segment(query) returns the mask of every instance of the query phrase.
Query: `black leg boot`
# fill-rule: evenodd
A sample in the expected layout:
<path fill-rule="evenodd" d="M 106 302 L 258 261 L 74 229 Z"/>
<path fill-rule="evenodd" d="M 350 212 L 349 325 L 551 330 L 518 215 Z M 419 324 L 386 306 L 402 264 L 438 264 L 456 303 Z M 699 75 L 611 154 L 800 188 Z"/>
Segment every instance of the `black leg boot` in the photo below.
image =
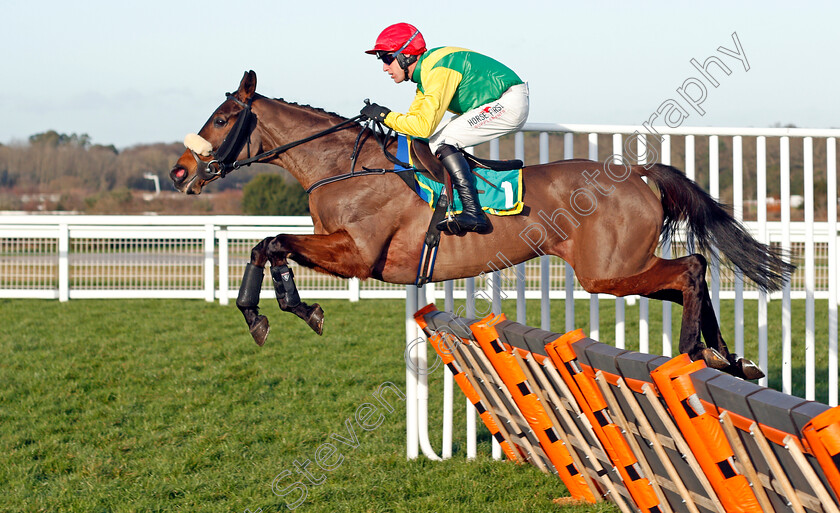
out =
<path fill-rule="evenodd" d="M 453 146 L 444 144 L 437 150 L 436 155 L 441 161 L 451 178 L 453 187 L 458 193 L 463 207 L 461 212 L 452 219 L 447 218 L 436 225 L 438 230 L 456 235 L 466 232 L 472 232 L 485 233 L 490 229 L 490 224 L 478 201 L 477 191 L 471 179 L 471 168 L 463 155 Z"/>

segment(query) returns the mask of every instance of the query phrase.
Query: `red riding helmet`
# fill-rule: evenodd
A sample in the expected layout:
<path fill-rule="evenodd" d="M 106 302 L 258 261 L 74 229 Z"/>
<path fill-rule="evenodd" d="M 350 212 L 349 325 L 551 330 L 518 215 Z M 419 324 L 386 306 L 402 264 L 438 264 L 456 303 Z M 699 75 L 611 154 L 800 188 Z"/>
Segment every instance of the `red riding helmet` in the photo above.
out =
<path fill-rule="evenodd" d="M 426 52 L 426 43 L 421 33 L 413 25 L 406 23 L 398 23 L 388 27 L 381 32 L 376 41 L 374 48 L 365 52 L 368 54 L 375 54 L 380 51 L 391 52 L 398 52 L 402 54 L 413 55 L 421 55 Z"/>

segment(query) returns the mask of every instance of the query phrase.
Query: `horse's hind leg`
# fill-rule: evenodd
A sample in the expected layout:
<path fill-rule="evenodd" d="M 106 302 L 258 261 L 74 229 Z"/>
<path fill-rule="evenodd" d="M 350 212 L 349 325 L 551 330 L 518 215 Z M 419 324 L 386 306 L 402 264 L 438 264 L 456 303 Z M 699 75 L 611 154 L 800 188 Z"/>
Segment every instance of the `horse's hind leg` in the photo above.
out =
<path fill-rule="evenodd" d="M 607 293 L 618 296 L 639 295 L 656 299 L 671 301 L 683 305 L 683 310 L 679 346 L 679 352 L 688 354 L 693 360 L 702 358 L 705 347 L 700 340 L 702 321 L 702 294 L 706 264 L 704 258 L 697 254 L 673 260 L 666 260 L 653 256 L 654 263 L 644 272 L 631 276 L 607 280 L 579 280 L 587 292 Z M 725 365 L 725 360 L 722 356 L 720 365 Z"/>
<path fill-rule="evenodd" d="M 704 279 L 703 284 L 703 297 L 701 327 L 704 339 L 709 347 L 713 347 L 726 357 L 729 364 L 726 368 L 722 369 L 726 372 L 742 378 L 752 380 L 759 379 L 765 376 L 764 372 L 751 360 L 741 357 L 736 354 L 729 351 L 720 331 L 719 325 L 711 300 L 707 285 Z"/>
<path fill-rule="evenodd" d="M 737 360 L 730 353 L 721 335 L 705 281 L 706 259 L 700 255 L 695 254 L 673 260 L 665 260 L 657 258 L 653 265 L 641 274 L 620 279 L 581 281 L 587 291 L 608 293 L 619 296 L 637 294 L 652 298 L 671 301 L 683 305 L 683 310 L 679 346 L 679 352 L 688 354 L 693 360 L 702 359 L 711 367 L 750 379 L 756 379 L 754 371 L 762 372 L 747 360 Z M 700 339 L 701 332 L 709 347 L 704 346 Z"/>
<path fill-rule="evenodd" d="M 697 332 L 693 330 L 681 330 L 680 351 L 689 353 L 693 359 L 697 359 L 699 349 L 699 355 L 709 366 L 746 379 L 758 379 L 764 376 L 763 372 L 751 361 L 745 358 L 740 358 L 734 353 L 730 353 L 720 331 L 719 325 L 713 308 L 706 284 L 704 279 L 701 295 L 700 319 L 699 330 L 702 335 L 707 347 L 696 346 L 690 341 L 697 340 Z M 661 290 L 644 296 L 654 299 L 671 301 L 683 305 L 683 294 L 676 290 Z M 693 315 L 686 316 L 684 309 L 683 327 L 692 322 L 694 317 Z M 686 347 L 691 348 L 685 351 Z"/>
<path fill-rule="evenodd" d="M 636 292 L 646 297 L 674 302 L 683 306 L 683 313 L 679 343 L 679 352 L 688 354 L 693 360 L 704 359 L 710 367 L 721 369 L 729 365 L 727 358 L 728 349 L 719 331 L 713 310 L 711 320 L 705 308 L 708 298 L 708 293 L 705 280 L 706 260 L 700 255 L 690 255 L 673 260 L 658 259 L 657 263 L 647 271 L 630 280 L 644 282 L 644 288 L 654 290 L 646 292 Z M 648 280 L 651 275 L 657 275 L 660 280 L 652 283 Z M 701 333 L 706 342 L 705 347 L 700 341 Z"/>
<path fill-rule="evenodd" d="M 699 300 L 699 328 L 707 347 L 701 350 L 702 357 L 709 366 L 745 379 L 759 379 L 765 375 L 752 361 L 730 352 L 723 338 L 711 299 L 705 277 L 706 271 L 706 261 L 703 256 L 696 254 L 684 258 L 694 261 L 693 265 L 689 265 L 687 269 L 690 275 L 689 281 L 692 286 L 688 289 L 689 294 L 683 293 L 683 302 L 686 295 Z M 699 339 L 695 331 L 688 335 L 694 339 L 684 338 L 684 334 L 681 330 L 680 347 L 681 352 L 689 352 L 693 359 L 697 357 L 689 351 L 697 351 Z M 697 307 L 692 303 L 692 320 Z M 652 294 L 647 296 L 657 298 L 658 294 Z M 682 322 L 686 322 L 685 309 Z M 677 291 L 661 291 L 664 293 Z"/>

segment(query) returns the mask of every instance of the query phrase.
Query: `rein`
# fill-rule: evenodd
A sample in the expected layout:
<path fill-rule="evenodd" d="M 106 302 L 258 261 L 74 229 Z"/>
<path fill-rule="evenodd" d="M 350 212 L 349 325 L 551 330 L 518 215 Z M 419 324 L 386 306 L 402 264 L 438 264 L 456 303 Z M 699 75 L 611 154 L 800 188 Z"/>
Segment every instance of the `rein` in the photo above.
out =
<path fill-rule="evenodd" d="M 372 132 L 375 141 L 376 141 L 389 161 L 406 169 L 410 169 L 410 164 L 401 161 L 387 150 L 387 141 L 392 131 L 386 133 L 379 122 L 374 120 L 369 120 L 373 128 L 363 130 L 359 134 L 355 141 L 350 172 L 321 179 L 315 182 L 304 191 L 308 194 L 322 186 L 356 177 L 385 174 L 391 172 L 395 173 L 399 171 L 395 169 L 375 168 L 368 168 L 364 167 L 359 171 L 355 171 L 355 163 L 359 152 L 364 143 Z M 379 132 L 376 131 L 378 126 Z"/>
<path fill-rule="evenodd" d="M 232 170 L 255 163 L 262 161 L 270 157 L 274 157 L 284 152 L 297 146 L 339 131 L 347 128 L 363 117 L 359 115 L 342 122 L 334 126 L 305 138 L 277 147 L 241 161 L 235 161 L 230 164 Z"/>
<path fill-rule="evenodd" d="M 197 172 L 200 178 L 207 180 L 218 177 L 224 178 L 226 174 L 239 168 L 271 159 L 295 147 L 348 128 L 366 116 L 358 115 L 312 135 L 252 156 L 250 156 L 250 136 L 256 125 L 255 116 L 251 110 L 251 101 L 244 103 L 228 92 L 226 96 L 243 108 L 234 126 L 225 138 L 217 151 L 213 153 L 214 159 L 204 164 L 195 156 L 199 164 Z M 371 119 L 372 129 L 365 128 L 357 136 L 351 158 L 351 172 L 318 180 L 305 190 L 307 194 L 322 186 L 358 176 L 378 175 L 397 171 L 393 169 L 374 169 L 364 168 L 359 171 L 355 171 L 355 163 L 361 148 L 371 133 L 389 161 L 405 168 L 411 167 L 406 163 L 402 162 L 386 150 L 387 140 L 390 136 L 377 121 Z M 247 143 L 249 158 L 241 160 L 232 160 Z M 377 126 L 381 134 L 377 133 Z"/>

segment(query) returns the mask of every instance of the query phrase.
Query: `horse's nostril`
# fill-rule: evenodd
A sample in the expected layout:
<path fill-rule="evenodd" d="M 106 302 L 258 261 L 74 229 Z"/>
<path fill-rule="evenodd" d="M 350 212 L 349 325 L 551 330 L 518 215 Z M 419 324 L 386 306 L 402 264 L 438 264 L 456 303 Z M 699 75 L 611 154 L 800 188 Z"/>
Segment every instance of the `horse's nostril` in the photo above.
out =
<path fill-rule="evenodd" d="M 172 179 L 179 182 L 184 180 L 186 178 L 187 172 L 184 168 L 180 167 L 175 167 L 171 172 Z"/>

